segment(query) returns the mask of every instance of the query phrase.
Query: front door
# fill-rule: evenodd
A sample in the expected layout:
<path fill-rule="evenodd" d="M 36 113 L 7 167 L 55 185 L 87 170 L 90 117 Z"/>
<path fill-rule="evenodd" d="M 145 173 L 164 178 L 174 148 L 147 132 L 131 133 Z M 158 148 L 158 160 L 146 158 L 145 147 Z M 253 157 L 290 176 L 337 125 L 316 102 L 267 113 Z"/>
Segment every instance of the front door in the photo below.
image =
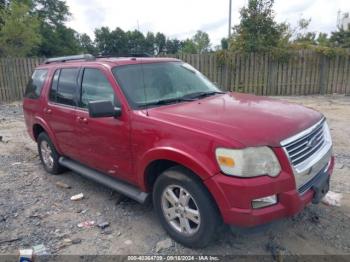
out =
<path fill-rule="evenodd" d="M 130 181 L 132 177 L 130 143 L 130 127 L 126 110 L 123 110 L 122 115 L 117 118 L 112 117 L 100 118 L 90 118 L 88 113 L 87 106 L 90 101 L 96 101 L 107 100 L 111 101 L 115 104 L 119 104 L 114 87 L 115 84 L 107 78 L 107 72 L 102 68 L 84 68 L 81 78 L 81 89 L 78 109 L 77 110 L 77 119 L 76 130 L 78 137 L 76 142 L 82 150 L 77 160 L 93 168 L 101 171 L 107 174 L 125 179 Z"/>

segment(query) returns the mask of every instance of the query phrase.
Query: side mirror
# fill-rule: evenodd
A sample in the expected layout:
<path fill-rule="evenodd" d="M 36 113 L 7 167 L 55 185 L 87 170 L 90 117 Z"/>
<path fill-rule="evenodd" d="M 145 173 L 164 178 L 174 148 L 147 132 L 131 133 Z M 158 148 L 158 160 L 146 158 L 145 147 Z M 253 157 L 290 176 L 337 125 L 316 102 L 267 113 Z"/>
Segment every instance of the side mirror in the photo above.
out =
<path fill-rule="evenodd" d="M 111 101 L 93 101 L 88 103 L 88 107 L 89 115 L 91 118 L 113 117 L 117 117 L 121 116 L 122 111 L 120 107 L 115 107 Z"/>

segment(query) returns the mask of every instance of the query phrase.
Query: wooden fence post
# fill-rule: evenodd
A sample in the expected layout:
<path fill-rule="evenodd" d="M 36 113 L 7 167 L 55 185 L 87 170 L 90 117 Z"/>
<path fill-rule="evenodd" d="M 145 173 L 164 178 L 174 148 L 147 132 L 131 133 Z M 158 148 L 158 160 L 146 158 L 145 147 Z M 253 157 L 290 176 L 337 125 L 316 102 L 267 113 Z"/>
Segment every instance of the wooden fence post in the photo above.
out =
<path fill-rule="evenodd" d="M 323 94 L 322 95 L 326 93 L 327 81 L 326 77 L 328 65 L 328 59 L 322 54 L 321 54 L 319 66 L 319 94 Z"/>
<path fill-rule="evenodd" d="M 276 80 L 277 82 L 278 71 L 277 73 L 278 66 L 278 62 L 276 62 L 273 58 L 269 60 L 269 66 L 267 83 L 266 90 L 267 90 L 266 95 L 278 95 L 277 89 L 277 87 L 278 89 Z"/>

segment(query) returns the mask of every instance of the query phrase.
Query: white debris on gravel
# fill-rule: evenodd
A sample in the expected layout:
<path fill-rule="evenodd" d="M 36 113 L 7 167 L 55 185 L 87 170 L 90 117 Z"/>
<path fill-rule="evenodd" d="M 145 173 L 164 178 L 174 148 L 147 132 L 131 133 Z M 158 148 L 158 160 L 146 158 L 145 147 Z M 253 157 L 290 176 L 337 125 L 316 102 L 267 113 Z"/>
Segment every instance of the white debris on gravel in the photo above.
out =
<path fill-rule="evenodd" d="M 95 221 L 91 220 L 92 221 L 86 221 L 82 222 L 77 225 L 79 228 L 91 228 L 95 225 Z"/>
<path fill-rule="evenodd" d="M 322 203 L 326 204 L 324 205 L 335 206 L 341 206 L 341 200 L 343 196 L 341 193 L 337 193 L 335 192 L 329 191 L 322 200 Z"/>
<path fill-rule="evenodd" d="M 32 247 L 34 255 L 37 256 L 41 256 L 48 255 L 49 253 L 45 245 L 44 244 L 40 244 Z"/>
<path fill-rule="evenodd" d="M 130 245 L 133 243 L 132 240 L 127 240 L 123 242 L 125 243 L 123 244 Z"/>
<path fill-rule="evenodd" d="M 77 201 L 83 199 L 84 197 L 83 193 L 82 193 L 75 195 L 70 198 L 72 201 Z"/>

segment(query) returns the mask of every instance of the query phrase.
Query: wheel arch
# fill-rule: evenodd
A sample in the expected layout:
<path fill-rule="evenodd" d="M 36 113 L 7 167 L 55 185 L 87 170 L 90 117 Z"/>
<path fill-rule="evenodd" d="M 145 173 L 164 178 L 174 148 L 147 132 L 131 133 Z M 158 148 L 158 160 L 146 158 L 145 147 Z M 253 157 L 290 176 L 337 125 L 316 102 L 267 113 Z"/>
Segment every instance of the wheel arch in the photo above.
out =
<path fill-rule="evenodd" d="M 47 133 L 45 129 L 43 128 L 41 124 L 35 123 L 33 126 L 32 130 L 33 134 L 34 140 L 37 141 L 38 137 L 40 134 L 40 133 L 45 132 Z"/>
<path fill-rule="evenodd" d="M 36 142 L 38 137 L 41 132 L 45 132 L 49 137 L 54 146 L 57 151 L 57 152 L 61 154 L 61 152 L 60 148 L 57 143 L 55 135 L 46 123 L 42 118 L 36 117 L 32 128 L 33 136 Z"/>
<path fill-rule="evenodd" d="M 143 160 L 137 173 L 139 180 L 139 184 L 142 189 L 147 192 L 151 191 L 153 184 L 158 176 L 165 170 L 171 167 L 176 166 L 180 166 L 186 169 L 192 173 L 198 178 L 202 181 L 206 179 L 215 174 L 215 171 L 208 168 L 208 166 L 194 158 L 192 154 L 172 148 L 167 148 L 165 147 L 163 148 L 154 149 L 147 153 Z"/>

